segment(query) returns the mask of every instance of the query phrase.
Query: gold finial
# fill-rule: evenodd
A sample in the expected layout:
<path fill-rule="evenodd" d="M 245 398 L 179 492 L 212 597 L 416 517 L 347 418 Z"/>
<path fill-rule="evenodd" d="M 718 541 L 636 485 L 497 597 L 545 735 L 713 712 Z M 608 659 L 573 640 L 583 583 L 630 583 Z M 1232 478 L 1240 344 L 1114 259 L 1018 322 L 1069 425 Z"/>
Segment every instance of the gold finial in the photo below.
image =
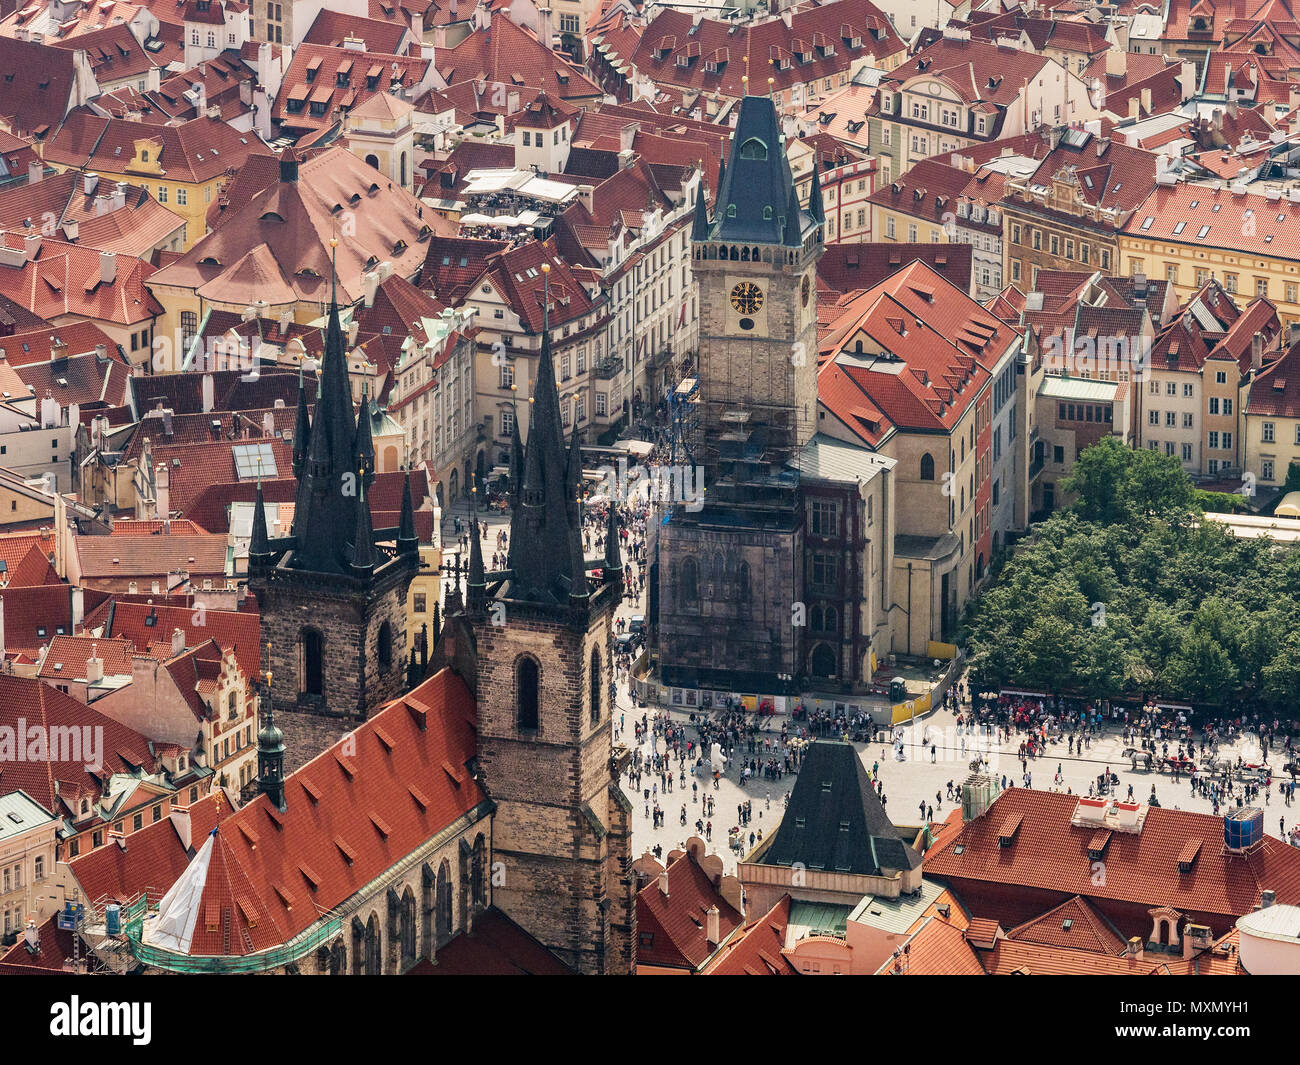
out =
<path fill-rule="evenodd" d="M 220 815 L 222 799 L 222 793 L 219 787 L 213 789 L 212 793 L 214 797 L 217 815 Z"/>

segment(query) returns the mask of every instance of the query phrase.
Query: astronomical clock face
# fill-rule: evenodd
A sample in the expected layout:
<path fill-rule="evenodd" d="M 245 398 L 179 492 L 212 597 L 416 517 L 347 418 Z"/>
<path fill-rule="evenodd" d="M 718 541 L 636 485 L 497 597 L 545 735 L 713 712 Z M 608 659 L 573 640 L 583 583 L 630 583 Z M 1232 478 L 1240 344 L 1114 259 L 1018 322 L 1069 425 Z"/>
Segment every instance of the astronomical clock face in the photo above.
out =
<path fill-rule="evenodd" d="M 764 299 L 764 294 L 761 288 L 753 282 L 745 281 L 739 283 L 732 289 L 730 298 L 733 308 L 742 315 L 752 315 L 757 313 L 763 305 Z"/>

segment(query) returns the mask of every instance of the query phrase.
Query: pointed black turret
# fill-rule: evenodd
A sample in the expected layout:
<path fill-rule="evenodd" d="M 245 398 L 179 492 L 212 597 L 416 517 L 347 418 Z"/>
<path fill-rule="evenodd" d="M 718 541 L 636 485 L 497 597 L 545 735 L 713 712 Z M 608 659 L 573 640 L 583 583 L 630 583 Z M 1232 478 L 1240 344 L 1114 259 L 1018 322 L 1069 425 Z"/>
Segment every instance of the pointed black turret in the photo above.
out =
<path fill-rule="evenodd" d="M 473 487 L 470 492 L 470 553 L 467 583 L 467 604 L 470 610 L 477 611 L 483 607 L 486 597 L 486 578 L 481 543 L 481 530 L 478 523 L 476 503 L 477 489 Z"/>
<path fill-rule="evenodd" d="M 400 553 L 418 553 L 418 538 L 415 526 L 413 508 L 413 499 L 410 480 L 410 469 L 408 465 L 405 471 L 399 523 L 397 546 Z"/>
<path fill-rule="evenodd" d="M 696 198 L 691 239 L 697 243 L 709 240 L 709 222 L 704 189 L 701 181 Z"/>
<path fill-rule="evenodd" d="M 249 564 L 250 568 L 267 564 L 272 557 L 265 514 L 265 506 L 260 474 L 257 481 L 256 497 L 249 548 Z"/>
<path fill-rule="evenodd" d="M 815 158 L 808 205 L 808 212 L 815 222 L 819 224 L 824 224 L 826 220 L 820 180 L 820 158 Z"/>
<path fill-rule="evenodd" d="M 309 446 L 310 434 L 310 426 L 302 367 L 300 362 L 299 367 L 299 381 L 296 416 L 292 455 L 293 472 L 296 479 L 301 479 Z"/>
<path fill-rule="evenodd" d="M 372 434 L 371 401 L 368 396 L 367 386 L 363 384 L 362 396 L 357 421 L 353 454 L 358 455 L 358 469 L 367 489 L 372 487 L 374 481 L 375 457 Z"/>
<path fill-rule="evenodd" d="M 376 556 L 373 527 L 369 505 L 365 495 L 365 481 L 362 477 L 359 500 L 357 504 L 351 568 L 356 576 L 369 576 L 373 571 L 376 564 Z"/>
<path fill-rule="evenodd" d="M 521 440 L 517 412 L 515 410 L 512 426 L 509 468 L 509 502 L 512 512 L 520 507 L 522 483 L 524 468 L 523 446 Z"/>
<path fill-rule="evenodd" d="M 617 509 L 612 500 L 608 507 L 604 562 L 603 567 L 606 580 L 611 581 L 617 580 L 621 583 L 624 569 L 621 555 L 620 532 L 620 524 L 617 513 Z"/>

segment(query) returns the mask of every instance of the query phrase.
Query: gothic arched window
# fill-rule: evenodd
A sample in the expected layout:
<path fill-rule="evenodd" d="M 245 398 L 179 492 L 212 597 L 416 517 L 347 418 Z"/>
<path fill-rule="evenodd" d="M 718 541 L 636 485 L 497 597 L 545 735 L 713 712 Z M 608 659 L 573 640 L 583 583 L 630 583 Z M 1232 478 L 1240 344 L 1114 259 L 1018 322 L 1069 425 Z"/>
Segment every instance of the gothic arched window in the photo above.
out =
<path fill-rule="evenodd" d="M 698 599 L 698 568 L 696 560 L 692 557 L 687 557 L 682 561 L 680 571 L 679 601 L 684 604 L 694 604 Z"/>
<path fill-rule="evenodd" d="M 440 865 L 437 876 L 436 899 L 436 945 L 441 946 L 451 938 L 453 923 L 453 890 L 449 863 L 444 859 Z"/>
<path fill-rule="evenodd" d="M 760 138 L 753 137 L 748 139 L 740 146 L 740 159 L 749 159 L 762 161 L 768 159 L 768 147 Z"/>
<path fill-rule="evenodd" d="M 738 590 L 738 598 L 744 601 L 749 600 L 751 595 L 750 572 L 749 563 L 741 561 L 737 574 Z"/>
<path fill-rule="evenodd" d="M 599 648 L 594 648 L 591 655 L 589 684 L 590 692 L 590 720 L 592 725 L 598 724 L 601 719 L 602 691 L 601 658 Z"/>
<path fill-rule="evenodd" d="M 536 731 L 539 726 L 539 695 L 540 677 L 538 663 L 530 657 L 522 657 L 516 667 L 516 685 L 517 727 L 521 730 Z"/>
<path fill-rule="evenodd" d="M 386 670 L 391 667 L 393 660 L 393 648 L 392 627 L 390 622 L 386 620 L 381 625 L 378 633 L 377 652 L 380 669 Z"/>
<path fill-rule="evenodd" d="M 923 481 L 933 481 L 935 476 L 934 460 L 931 454 L 927 452 L 922 455 L 920 462 L 920 479 Z"/>
<path fill-rule="evenodd" d="M 401 913 L 401 937 L 400 942 L 401 960 L 400 971 L 404 971 L 414 965 L 416 960 L 417 925 L 416 914 L 416 900 L 409 886 L 405 890 L 402 900 Z"/>
<path fill-rule="evenodd" d="M 471 898 L 475 910 L 479 910 L 486 906 L 487 894 L 487 870 L 485 837 L 480 833 L 475 840 L 471 855 L 471 878 L 470 882 Z"/>

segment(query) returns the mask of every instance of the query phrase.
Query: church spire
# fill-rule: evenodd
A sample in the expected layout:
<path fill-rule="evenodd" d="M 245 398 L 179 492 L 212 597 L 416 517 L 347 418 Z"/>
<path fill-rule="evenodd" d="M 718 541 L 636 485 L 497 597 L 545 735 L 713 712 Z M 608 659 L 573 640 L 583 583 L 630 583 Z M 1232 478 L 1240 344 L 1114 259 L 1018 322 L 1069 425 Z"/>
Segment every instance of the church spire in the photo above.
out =
<path fill-rule="evenodd" d="M 261 472 L 259 467 L 257 482 L 256 497 L 249 548 L 249 568 L 265 563 L 271 556 L 262 485 Z"/>
<path fill-rule="evenodd" d="M 368 576 L 373 570 L 376 564 L 373 526 L 369 504 L 365 496 L 365 479 L 361 478 L 353 544 L 353 555 L 351 567 L 354 574 L 360 576 Z"/>
<path fill-rule="evenodd" d="M 371 401 L 369 397 L 367 384 L 363 383 L 361 400 L 356 427 L 354 452 L 358 455 L 358 472 L 368 488 L 374 483 L 375 457 L 372 434 Z"/>
<path fill-rule="evenodd" d="M 302 363 L 300 361 L 298 371 L 298 388 L 297 407 L 292 454 L 293 470 L 295 478 L 301 478 L 309 446 L 310 426 L 305 389 Z"/>
<path fill-rule="evenodd" d="M 566 461 L 561 411 L 551 348 L 548 316 L 544 313 L 541 348 L 535 381 L 527 444 L 523 454 L 524 470 L 519 503 L 512 516 L 509 567 L 512 574 L 508 597 L 555 603 L 567 603 L 572 595 L 581 598 L 587 595 L 576 487 L 570 490 L 572 459 Z M 543 285 L 544 308 L 549 298 L 548 278 Z M 549 267 L 543 263 L 544 276 L 549 274 Z M 576 439 L 569 451 L 577 447 Z"/>
<path fill-rule="evenodd" d="M 709 237 L 709 222 L 703 184 L 701 180 L 696 197 L 691 239 L 695 242 L 707 241 Z"/>
<path fill-rule="evenodd" d="M 467 604 L 470 610 L 482 609 L 486 596 L 486 578 L 481 543 L 481 532 L 478 521 L 476 504 L 477 488 L 473 486 L 470 491 L 470 514 L 469 519 L 470 553 L 467 582 Z"/>
<path fill-rule="evenodd" d="M 815 222 L 819 224 L 824 224 L 826 220 L 820 180 L 820 158 L 815 156 L 808 205 L 808 212 Z"/>
<path fill-rule="evenodd" d="M 608 507 L 604 562 L 603 567 L 606 580 L 611 581 L 616 579 L 621 583 L 624 569 L 621 555 L 620 532 L 620 523 L 618 518 L 616 505 L 611 498 Z"/>
<path fill-rule="evenodd" d="M 357 522 L 357 481 L 364 479 L 354 448 L 356 437 L 344 339 L 337 300 L 332 296 L 329 310 L 314 413 L 305 460 L 299 480 L 294 519 L 295 552 L 292 568 L 318 572 L 348 573 L 351 559 L 347 538 Z M 331 238 L 331 245 L 337 247 L 337 238 Z"/>
<path fill-rule="evenodd" d="M 415 553 L 418 549 L 418 538 L 415 526 L 413 508 L 413 499 L 410 478 L 409 461 L 405 470 L 399 522 L 397 545 L 400 553 Z"/>

